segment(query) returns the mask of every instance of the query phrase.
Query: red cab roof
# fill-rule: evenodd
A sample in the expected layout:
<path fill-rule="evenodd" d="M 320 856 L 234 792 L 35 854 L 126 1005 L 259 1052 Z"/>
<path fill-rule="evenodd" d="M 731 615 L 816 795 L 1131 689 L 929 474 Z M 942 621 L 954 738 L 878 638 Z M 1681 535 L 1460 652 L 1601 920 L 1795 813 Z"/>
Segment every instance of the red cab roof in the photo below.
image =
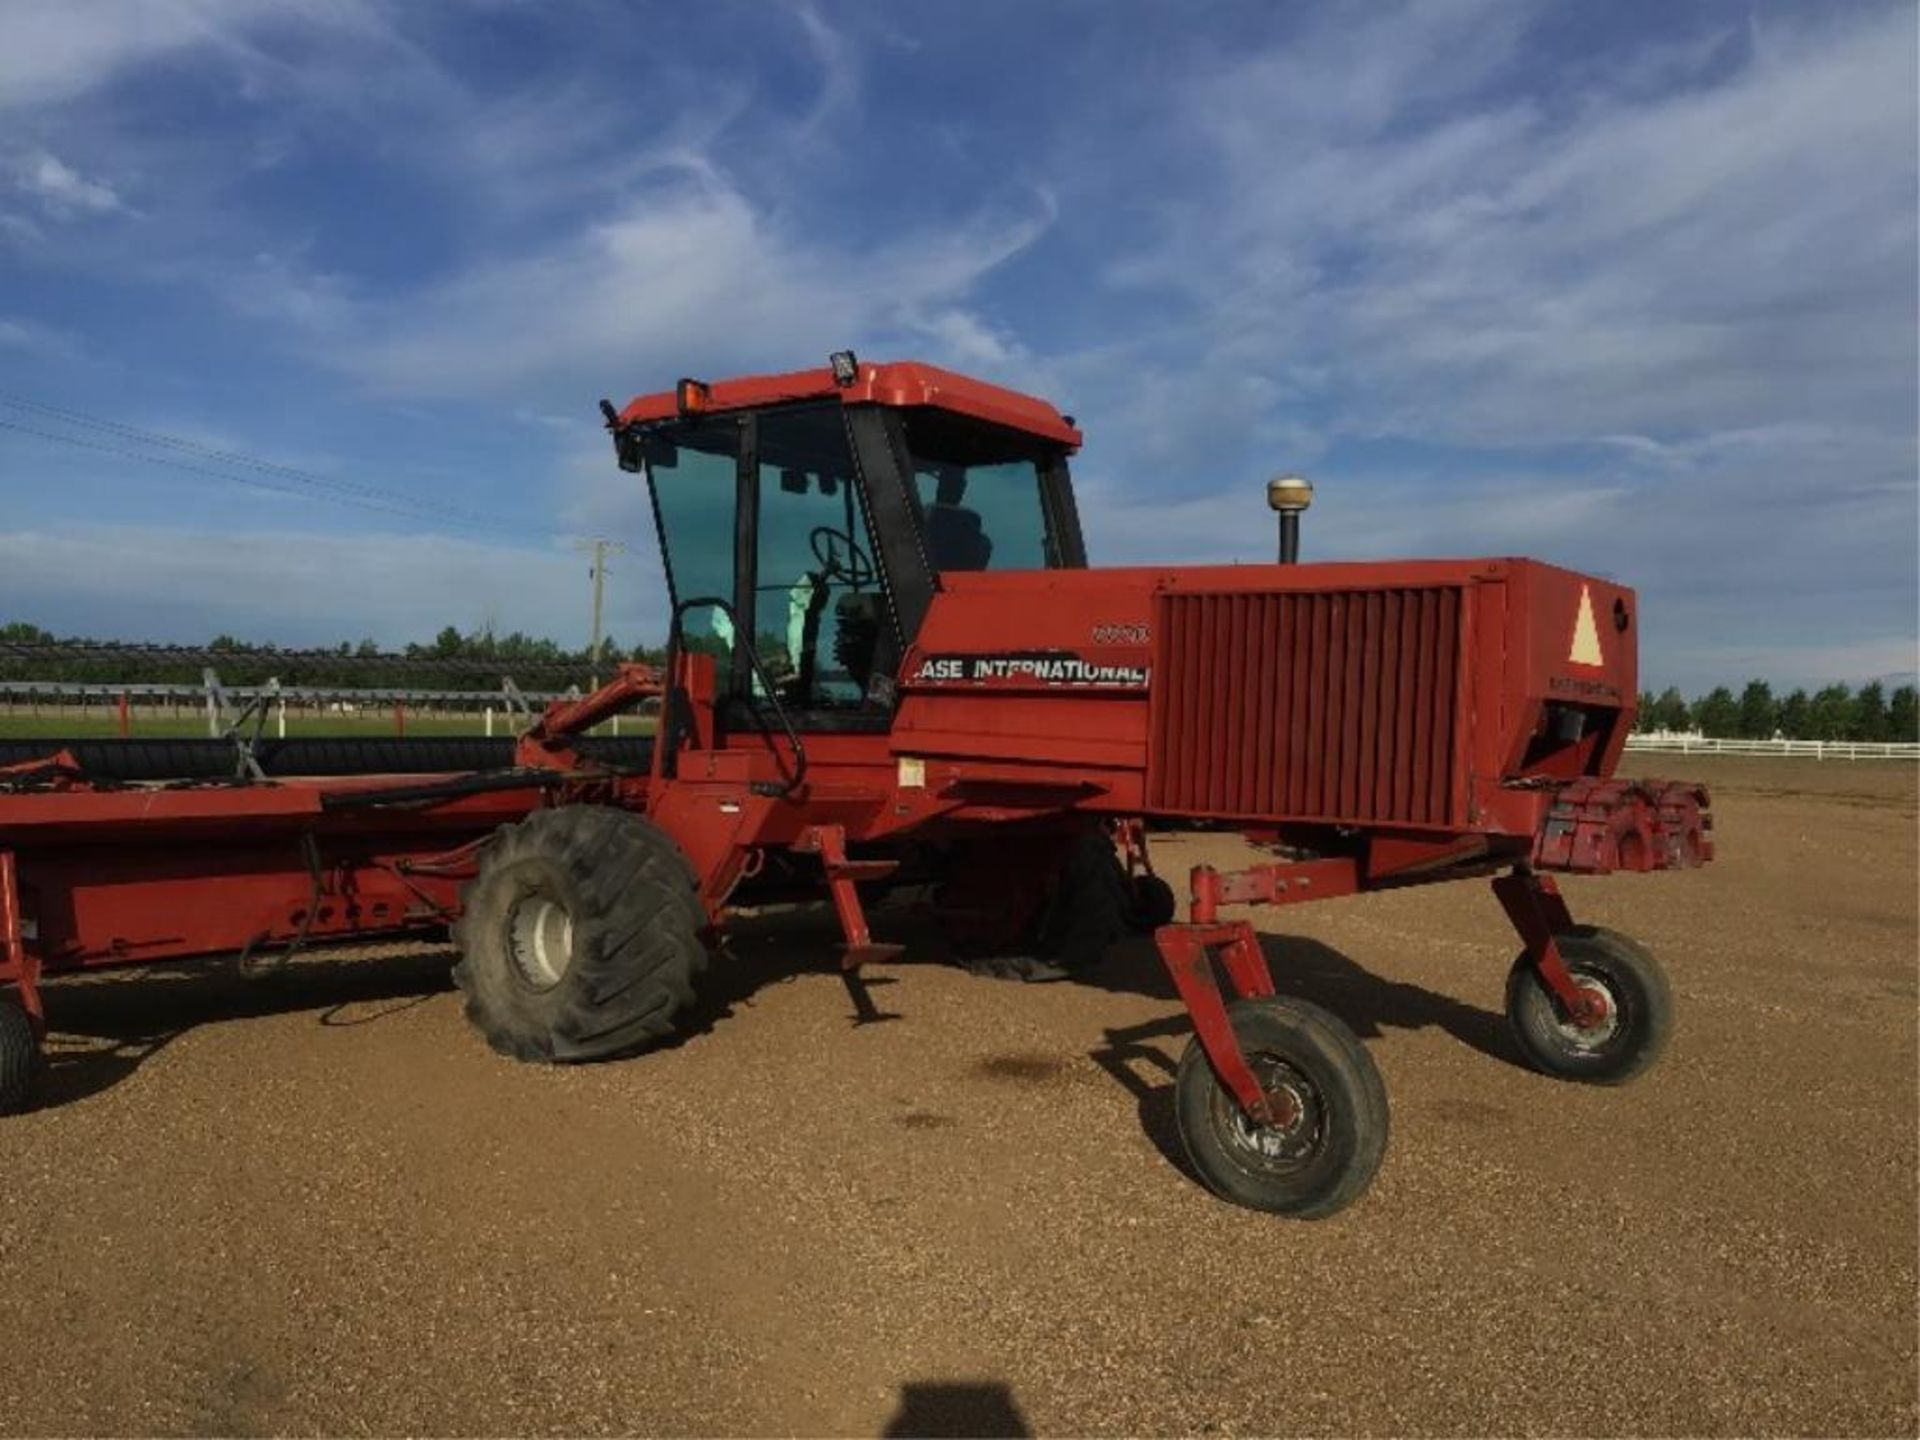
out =
<path fill-rule="evenodd" d="M 853 383 L 839 386 L 828 367 L 761 376 L 752 376 L 706 382 L 705 412 L 716 413 L 809 399 L 837 398 L 846 404 L 870 403 L 901 407 L 932 406 L 1016 429 L 1077 450 L 1083 436 L 1052 404 L 1040 399 L 927 364 L 909 362 L 859 363 Z M 670 419 L 679 414 L 676 390 L 636 396 L 619 415 L 623 425 Z"/>

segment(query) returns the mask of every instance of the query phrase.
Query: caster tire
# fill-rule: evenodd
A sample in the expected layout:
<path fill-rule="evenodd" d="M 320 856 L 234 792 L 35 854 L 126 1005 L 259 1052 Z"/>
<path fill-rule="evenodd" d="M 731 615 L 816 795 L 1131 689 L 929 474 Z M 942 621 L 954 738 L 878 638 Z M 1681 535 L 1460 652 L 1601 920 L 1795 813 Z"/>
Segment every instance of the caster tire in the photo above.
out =
<path fill-rule="evenodd" d="M 695 985 L 708 964 L 707 919 L 698 899 L 694 874 L 674 840 L 642 817 L 608 807 L 582 805 L 543 810 L 501 830 L 483 854 L 478 876 L 465 887 L 453 937 L 461 955 L 452 976 L 465 997 L 465 1015 L 496 1051 L 529 1062 L 583 1062 L 617 1057 L 668 1037 L 694 998 Z"/>
<path fill-rule="evenodd" d="M 24 1008 L 10 997 L 0 997 L 0 1115 L 20 1113 L 30 1108 L 42 1066 L 42 1051 L 31 1022 Z"/>
<path fill-rule="evenodd" d="M 1591 940 L 1602 945 L 1625 950 L 1638 957 L 1647 964 L 1658 968 L 1658 963 L 1649 947 L 1638 940 L 1624 933 L 1607 927 L 1581 924 L 1572 927 L 1568 933 L 1575 937 Z"/>
<path fill-rule="evenodd" d="M 1582 1028 L 1566 1016 L 1524 952 L 1508 974 L 1506 1013 L 1510 1031 L 1528 1063 L 1544 1074 L 1594 1084 L 1623 1084 L 1655 1064 L 1671 1036 L 1674 1004 L 1664 970 L 1645 947 L 1624 935 L 1599 927 L 1581 926 L 1557 937 L 1560 954 L 1577 984 L 1599 990 L 1607 1001 L 1607 1014 L 1601 1024 Z"/>
<path fill-rule="evenodd" d="M 1175 1115 L 1182 1142 L 1196 1173 L 1217 1196 L 1247 1207 L 1302 1219 L 1326 1218 L 1351 1204 L 1368 1188 L 1382 1161 L 1389 1136 L 1389 1109 L 1383 1080 L 1369 1053 L 1347 1025 L 1320 1007 L 1298 999 L 1268 998 L 1236 1001 L 1228 1007 L 1229 1020 L 1246 1060 L 1270 1097 L 1282 1102 L 1293 1117 L 1284 1127 L 1255 1125 L 1219 1081 L 1197 1038 L 1185 1050 L 1175 1080 Z"/>

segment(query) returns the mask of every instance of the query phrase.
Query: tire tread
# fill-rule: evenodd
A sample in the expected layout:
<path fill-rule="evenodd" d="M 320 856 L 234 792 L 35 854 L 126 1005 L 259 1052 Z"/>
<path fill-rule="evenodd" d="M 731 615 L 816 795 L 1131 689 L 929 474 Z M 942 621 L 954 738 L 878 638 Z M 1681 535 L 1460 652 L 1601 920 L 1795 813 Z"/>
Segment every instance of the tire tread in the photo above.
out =
<path fill-rule="evenodd" d="M 1318 1005 L 1291 996 L 1237 1000 L 1228 1006 L 1229 1019 L 1243 1051 L 1275 1053 L 1313 1072 L 1311 1078 L 1345 1128 L 1338 1140 L 1344 1149 L 1318 1183 L 1305 1189 L 1284 1185 L 1279 1179 L 1249 1175 L 1217 1149 L 1209 1114 L 1213 1094 L 1223 1089 L 1197 1038 L 1188 1045 L 1175 1074 L 1175 1111 L 1181 1140 L 1196 1174 L 1216 1194 L 1236 1204 L 1301 1219 L 1327 1218 L 1354 1203 L 1370 1186 L 1384 1157 L 1390 1130 L 1390 1111 L 1384 1081 L 1367 1048 L 1343 1021 Z"/>
<path fill-rule="evenodd" d="M 1599 1085 L 1624 1085 L 1649 1069 L 1665 1051 L 1673 1029 L 1674 1005 L 1666 973 L 1646 945 L 1605 927 L 1578 925 L 1556 937 L 1566 963 L 1575 970 L 1598 969 L 1634 991 L 1631 1011 L 1640 1033 L 1612 1058 L 1572 1058 L 1545 1033 L 1535 1033 L 1541 1014 L 1550 1014 L 1552 1002 L 1525 952 L 1516 959 L 1508 975 L 1505 1010 L 1509 1031 L 1526 1061 L 1541 1073 L 1564 1079 Z"/>
<path fill-rule="evenodd" d="M 696 985 L 709 966 L 708 923 L 691 868 L 670 836 L 642 817 L 608 807 L 580 805 L 540 811 L 500 831 L 483 856 L 480 873 L 462 891 L 462 912 L 452 931 L 460 956 L 452 975 L 465 998 L 465 1016 L 498 1052 L 520 1060 L 569 1063 L 614 1058 L 667 1038 L 695 999 Z M 574 921 L 574 955 L 550 1001 L 529 1002 L 516 998 L 504 937 L 492 923 L 493 888 L 508 884 L 512 869 L 528 862 L 544 865 L 560 877 Z"/>
<path fill-rule="evenodd" d="M 42 1061 L 41 1049 L 25 1009 L 9 995 L 0 995 L 0 1115 L 20 1113 L 30 1107 Z"/>

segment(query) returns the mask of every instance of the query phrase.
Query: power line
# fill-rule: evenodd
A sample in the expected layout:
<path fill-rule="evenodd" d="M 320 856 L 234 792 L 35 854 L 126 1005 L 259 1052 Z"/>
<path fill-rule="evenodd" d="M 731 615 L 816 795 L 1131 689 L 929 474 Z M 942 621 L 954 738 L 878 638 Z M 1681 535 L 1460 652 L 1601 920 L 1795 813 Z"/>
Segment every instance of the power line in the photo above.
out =
<path fill-rule="evenodd" d="M 137 443 L 164 447 L 202 459 L 285 478 L 299 484 L 357 496 L 378 502 L 420 508 L 421 502 L 415 497 L 264 459 L 241 452 L 214 447 L 193 440 L 41 402 L 7 392 L 0 392 L 0 405 L 26 410 L 114 434 Z M 485 523 L 511 523 L 503 517 L 490 515 L 462 506 L 435 506 L 435 512 L 465 515 Z"/>
<path fill-rule="evenodd" d="M 148 430 L 0 391 L 0 405 L 29 411 L 114 434 L 137 442 L 185 452 L 197 457 L 286 477 L 304 484 L 316 485 L 377 499 L 407 499 L 390 492 L 234 451 L 222 449 L 163 432 Z"/>
<path fill-rule="evenodd" d="M 117 436 L 133 445 L 167 449 L 186 459 L 145 453 L 140 449 L 0 419 L 0 428 L 58 443 L 287 495 L 305 496 L 411 518 L 426 518 L 480 530 L 508 531 L 519 536 L 553 534 L 502 516 L 423 500 L 399 492 L 340 479 L 170 435 L 0 392 L 0 405 Z"/>
<path fill-rule="evenodd" d="M 133 461 L 152 464 L 244 485 L 284 495 L 311 497 L 313 492 L 254 478 L 130 450 L 0 419 L 0 428 Z M 336 502 L 413 518 L 420 518 L 429 513 L 418 507 L 409 508 L 341 495 L 325 495 Z"/>

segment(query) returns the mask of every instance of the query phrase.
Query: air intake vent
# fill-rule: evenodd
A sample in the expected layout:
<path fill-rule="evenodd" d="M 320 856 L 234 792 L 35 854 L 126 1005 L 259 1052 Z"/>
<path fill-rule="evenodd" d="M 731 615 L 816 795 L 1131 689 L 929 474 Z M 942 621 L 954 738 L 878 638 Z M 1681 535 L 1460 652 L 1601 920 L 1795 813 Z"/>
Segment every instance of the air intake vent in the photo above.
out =
<path fill-rule="evenodd" d="M 1453 751 L 1459 708 L 1458 683 L 1462 594 L 1456 586 L 1341 591 L 1162 595 L 1158 601 L 1148 784 L 1149 805 L 1156 811 L 1205 816 L 1447 825 L 1457 824 Z"/>

